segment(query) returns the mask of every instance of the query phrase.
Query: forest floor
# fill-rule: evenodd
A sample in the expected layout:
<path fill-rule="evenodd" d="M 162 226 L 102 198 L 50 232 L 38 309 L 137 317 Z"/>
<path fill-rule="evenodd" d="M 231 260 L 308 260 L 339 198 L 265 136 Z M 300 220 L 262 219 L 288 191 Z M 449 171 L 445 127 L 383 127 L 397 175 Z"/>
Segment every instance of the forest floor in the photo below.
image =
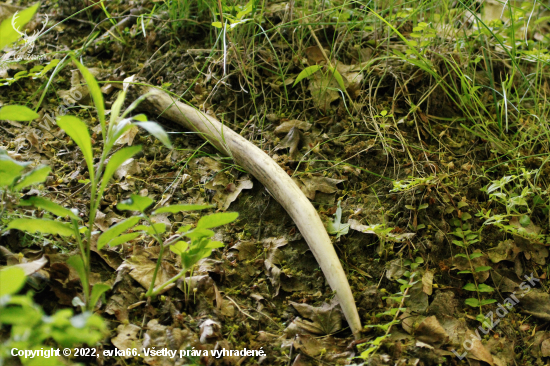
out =
<path fill-rule="evenodd" d="M 165 213 L 153 216 L 153 222 L 165 224 L 169 233 L 217 210 L 240 213 L 236 222 L 215 229 L 215 239 L 225 244 L 195 266 L 188 278 L 149 302 L 145 297 L 160 248 L 151 238 L 140 236 L 120 246 L 100 249 L 92 242 L 90 285 L 102 282 L 112 287 L 94 309 L 107 323 L 108 332 L 98 345 L 99 358 L 69 357 L 63 362 L 106 365 L 441 365 L 547 365 L 550 361 L 550 257 L 550 193 L 549 61 L 548 10 L 540 4 L 509 2 L 505 10 L 497 3 L 430 1 L 423 3 L 373 2 L 374 11 L 355 1 L 222 2 L 226 32 L 221 27 L 218 2 L 202 0 L 196 2 L 123 0 L 100 5 L 73 1 L 44 1 L 28 28 L 39 32 L 46 18 L 46 29 L 35 42 L 32 53 L 44 58 L 4 64 L 0 71 L 0 107 L 17 103 L 36 110 L 41 117 L 31 122 L 0 121 L 0 145 L 13 159 L 48 165 L 53 169 L 45 183 L 22 192 L 22 197 L 43 196 L 88 218 L 90 195 L 83 153 L 52 120 L 64 113 L 80 117 L 90 129 L 94 151 L 102 146 L 100 123 L 83 77 L 73 63 L 31 78 L 32 67 L 45 66 L 73 51 L 99 82 L 108 114 L 122 88 L 122 81 L 132 75 L 207 113 L 261 148 L 294 179 L 325 221 L 355 298 L 364 330 L 356 341 L 315 259 L 293 221 L 259 181 L 192 132 L 148 110 L 139 111 L 166 129 L 174 148 L 168 149 L 143 129 L 131 128 L 116 146 L 142 145 L 142 151 L 117 170 L 101 201 L 93 230 L 104 232 L 130 215 L 116 206 L 132 194 L 151 197 L 156 208 L 171 204 L 212 204 L 217 207 L 201 212 Z M 79 251 L 76 243 L 56 235 L 32 234 L 5 228 L 10 219 L 22 216 L 43 216 L 42 211 L 9 204 L 0 227 L 1 266 L 47 259 L 31 275 L 26 288 L 47 315 L 74 306 L 74 298 L 83 295 L 79 276 L 66 260 Z M 102 352 L 115 349 L 222 350 L 262 349 L 266 356 L 148 356 L 108 357 Z M 0 21 L 31 5 L 30 1 L 0 3 Z M 166 252 L 160 272 L 175 273 L 181 265 L 175 253 Z M 9 339 L 9 327 L 1 330 L 0 339 Z M 84 96 L 65 105 L 75 93 Z"/>

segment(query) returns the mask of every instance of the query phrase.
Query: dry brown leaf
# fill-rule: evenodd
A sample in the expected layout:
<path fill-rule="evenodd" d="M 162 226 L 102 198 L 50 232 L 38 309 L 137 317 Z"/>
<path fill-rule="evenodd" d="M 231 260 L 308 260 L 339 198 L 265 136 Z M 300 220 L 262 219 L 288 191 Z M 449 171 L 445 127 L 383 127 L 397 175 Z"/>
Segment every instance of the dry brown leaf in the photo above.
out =
<path fill-rule="evenodd" d="M 334 193 L 338 191 L 337 184 L 345 181 L 340 179 L 336 179 L 320 176 L 299 176 L 299 185 L 303 193 L 310 199 L 314 199 L 317 191 L 329 194 Z"/>
<path fill-rule="evenodd" d="M 457 319 L 450 316 L 442 315 L 438 317 L 439 323 L 449 337 L 449 343 L 455 348 L 457 353 L 460 355 L 464 354 L 465 357 L 486 362 L 491 365 L 494 365 L 494 361 L 491 354 L 485 347 L 481 341 L 474 332 L 467 327 L 464 319 Z M 464 350 L 463 345 L 465 342 L 469 350 Z M 484 335 L 477 330 L 480 335 L 480 339 Z"/>
<path fill-rule="evenodd" d="M 115 144 L 118 145 L 125 145 L 125 144 L 129 146 L 132 145 L 133 141 L 139 130 L 139 129 L 136 125 L 132 125 L 131 127 L 118 138 Z"/>
<path fill-rule="evenodd" d="M 301 139 L 302 138 L 302 134 L 298 128 L 292 127 L 286 136 L 279 143 L 274 150 L 275 151 L 285 148 L 289 148 L 290 149 L 289 153 L 290 157 L 294 159 L 298 151 L 298 147 Z"/>
<path fill-rule="evenodd" d="M 22 269 L 27 277 L 43 268 L 48 262 L 47 257 L 43 256 L 39 259 L 34 261 L 18 264 L 17 264 L 13 267 L 18 267 Z"/>
<path fill-rule="evenodd" d="M 221 327 L 220 323 L 211 319 L 206 319 L 200 326 L 200 342 L 204 344 L 213 340 L 215 340 L 221 337 L 221 332 L 220 334 Z"/>
<path fill-rule="evenodd" d="M 427 294 L 427 295 L 431 295 L 433 290 L 432 285 L 433 287 L 433 282 L 434 274 L 431 270 L 427 270 L 424 274 L 422 278 L 423 292 Z"/>
<path fill-rule="evenodd" d="M 312 46 L 307 48 L 306 48 L 304 52 L 308 60 L 309 65 L 314 65 L 326 60 L 321 49 L 317 46 Z M 326 55 L 330 55 L 330 52 L 326 50 L 324 50 Z"/>
<path fill-rule="evenodd" d="M 520 251 L 520 250 L 515 244 L 513 240 L 509 239 L 499 243 L 498 246 L 487 250 L 487 254 L 490 260 L 494 263 L 498 263 L 504 260 L 514 261 L 515 258 Z"/>
<path fill-rule="evenodd" d="M 139 326 L 129 323 L 131 324 L 122 324 L 117 327 L 117 336 L 111 339 L 112 344 L 120 350 L 133 349 L 135 348 L 141 351 L 142 345 L 139 339 L 139 333 L 141 329 Z M 134 357 L 130 354 L 125 354 L 123 357 L 127 359 Z"/>
<path fill-rule="evenodd" d="M 453 257 L 452 262 L 454 266 L 453 269 L 457 269 L 461 271 L 470 270 L 472 265 L 474 268 L 482 266 L 489 266 L 490 264 L 486 254 L 481 257 L 476 258 L 470 261 L 466 258 L 460 257 Z M 489 277 L 489 271 L 485 271 L 479 272 L 474 273 L 475 278 L 476 276 L 477 281 L 482 283 L 486 281 Z M 476 253 L 481 251 L 478 249 L 473 252 Z"/>
<path fill-rule="evenodd" d="M 337 301 L 334 300 L 330 303 L 323 303 L 320 307 L 316 307 L 306 304 L 291 302 L 289 303 L 293 306 L 303 319 L 297 318 L 293 321 L 293 325 L 300 329 L 309 333 L 322 335 L 331 334 L 338 331 L 342 328 L 342 314 Z"/>
<path fill-rule="evenodd" d="M 220 173 L 215 176 L 216 177 L 204 186 L 209 189 L 216 190 L 216 193 L 212 199 L 217 203 L 218 209 L 227 210 L 231 203 L 235 201 L 244 189 L 253 189 L 253 183 L 248 176 L 245 176 L 235 183 L 231 182 L 225 173 Z"/>
<path fill-rule="evenodd" d="M 543 341 L 541 345 L 541 353 L 542 357 L 550 357 L 550 339 L 546 339 L 548 340 Z"/>
<path fill-rule="evenodd" d="M 156 258 L 146 251 L 142 251 L 124 261 L 122 265 L 117 268 L 117 272 L 123 270 L 126 268 L 130 268 L 130 276 L 146 289 L 148 289 L 152 281 L 153 274 L 156 264 Z M 178 273 L 178 272 L 171 264 L 166 261 L 162 261 L 156 277 L 155 286 L 158 286 L 167 281 Z M 165 289 L 161 292 L 165 292 L 176 285 L 173 283 L 165 287 Z"/>
<path fill-rule="evenodd" d="M 271 282 L 271 283 L 275 290 L 275 296 L 277 296 L 280 288 L 280 280 L 281 270 L 275 264 L 279 264 L 282 255 L 281 254 L 280 248 L 288 244 L 288 241 L 284 238 L 278 238 L 273 237 L 262 240 L 267 256 L 264 262 L 266 269 L 267 275 Z"/>
<path fill-rule="evenodd" d="M 337 90 L 341 89 L 335 77 L 329 72 L 319 70 L 310 77 L 310 82 L 308 88 L 311 94 L 315 106 L 324 111 L 328 110 L 332 102 L 336 101 L 340 98 L 340 94 Z"/>
<path fill-rule="evenodd" d="M 549 255 L 549 251 L 547 247 L 540 244 L 537 244 L 519 236 L 514 236 L 514 240 L 518 246 L 519 250 L 523 251 L 524 255 L 528 260 L 532 260 L 536 263 L 540 265 L 546 265 L 546 259 Z M 529 235 L 537 236 L 542 231 L 541 227 L 536 225 L 531 222 L 527 227 L 523 227 L 519 222 L 519 218 L 515 217 L 509 221 L 509 224 L 519 230 L 525 231 Z"/>
<path fill-rule="evenodd" d="M 97 211 L 95 222 L 95 225 L 97 225 L 101 231 L 105 231 L 109 229 L 110 226 L 123 220 L 123 218 L 121 218 L 115 213 L 111 211 L 107 215 L 100 211 Z"/>
<path fill-rule="evenodd" d="M 71 88 L 68 90 L 62 90 L 58 91 L 58 95 L 63 101 L 65 105 L 78 104 L 84 104 L 84 101 L 88 99 L 89 91 L 85 82 L 81 78 L 80 72 L 76 69 L 71 71 Z M 60 108 L 65 108 L 61 106 Z"/>
<path fill-rule="evenodd" d="M 295 127 L 303 131 L 308 131 L 312 126 L 312 124 L 307 122 L 296 120 L 290 120 L 292 121 L 287 121 L 280 124 L 274 131 L 276 133 L 287 133 L 294 127 Z"/>
<path fill-rule="evenodd" d="M 134 158 L 131 158 L 127 160 L 115 171 L 114 175 L 117 180 L 120 180 L 125 177 L 129 175 L 136 175 L 141 173 L 141 170 L 137 162 Z"/>
<path fill-rule="evenodd" d="M 426 342 L 432 345 L 437 346 L 447 343 L 449 336 L 440 324 L 435 316 L 431 316 L 424 319 L 418 326 L 415 330 L 414 333 L 417 339 L 423 342 Z"/>
<path fill-rule="evenodd" d="M 256 244 L 252 241 L 248 241 L 244 240 L 238 242 L 233 246 L 229 249 L 238 251 L 238 260 L 243 261 L 252 259 L 256 257 L 257 253 Z"/>

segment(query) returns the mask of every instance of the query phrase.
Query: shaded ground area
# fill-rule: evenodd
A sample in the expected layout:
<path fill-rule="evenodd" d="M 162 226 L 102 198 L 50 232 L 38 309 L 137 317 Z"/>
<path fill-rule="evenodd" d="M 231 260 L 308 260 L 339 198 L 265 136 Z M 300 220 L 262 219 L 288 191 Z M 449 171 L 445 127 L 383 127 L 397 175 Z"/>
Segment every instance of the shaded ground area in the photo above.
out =
<path fill-rule="evenodd" d="M 200 138 L 158 115 L 146 114 L 167 129 L 175 149 L 168 149 L 144 130 L 132 129 L 117 142 L 121 146 L 142 144 L 144 150 L 120 168 L 102 198 L 94 229 L 103 232 L 129 215 L 115 206 L 134 193 L 152 198 L 156 205 L 213 203 L 218 210 L 239 212 L 239 220 L 216 230 L 215 238 L 226 245 L 195 266 L 192 275 L 149 303 L 144 297 L 160 249 L 141 236 L 119 247 L 99 250 L 92 239 L 92 283 L 104 282 L 113 287 L 95 309 L 108 323 L 109 335 L 97 346 L 99 350 L 146 348 L 181 350 L 262 349 L 266 356 L 188 357 L 147 356 L 72 358 L 67 362 L 113 365 L 311 365 L 362 364 L 436 365 L 441 364 L 544 365 L 550 361 L 549 235 L 548 138 L 548 11 L 543 5 L 513 3 L 506 14 L 493 3 L 432 4 L 413 9 L 411 4 L 377 4 L 374 11 L 357 2 L 265 2 L 223 5 L 224 21 L 235 26 L 225 32 L 211 22 L 220 21 L 218 3 L 123 1 L 105 5 L 114 22 L 125 22 L 116 29 L 98 4 L 70 18 L 82 5 L 70 2 L 44 2 L 30 28 L 39 30 L 46 14 L 50 31 L 38 39 L 32 53 L 45 55 L 44 60 L 5 64 L 0 71 L 0 105 L 21 104 L 38 109 L 41 118 L 29 123 L 1 121 L 0 145 L 13 159 L 51 165 L 52 172 L 45 183 L 22 193 L 23 197 L 44 196 L 87 217 L 89 190 L 84 180 L 89 178 L 81 152 L 52 121 L 62 112 L 81 117 L 92 132 L 93 148 L 99 151 L 101 129 L 84 80 L 74 65 L 33 78 L 30 70 L 84 48 L 79 58 L 100 83 L 108 110 L 113 105 L 125 79 L 134 74 L 218 119 L 268 153 L 290 175 L 314 204 L 327 226 L 355 296 L 365 332 L 355 342 L 331 290 L 308 247 L 290 218 L 259 182 Z M 3 265 L 38 260 L 44 253 L 49 261 L 31 276 L 35 300 L 48 314 L 73 305 L 73 298 L 82 292 L 78 276 L 65 260 L 77 251 L 76 244 L 56 236 L 31 235 L 4 229 L 0 238 Z M 152 218 L 175 232 L 180 225 L 196 224 L 201 213 L 166 213 Z M 7 208 L 2 228 L 13 217 L 44 215 L 40 210 L 16 210 L 15 201 L 3 203 Z M 176 254 L 166 254 L 162 270 L 170 274 L 180 267 Z M 8 16 L 24 3 L 0 5 Z M 3 327 L 1 337 L 6 340 L 10 332 Z M 70 103 L 77 91 L 83 97 Z M 536 13 L 542 22 L 529 21 Z"/>

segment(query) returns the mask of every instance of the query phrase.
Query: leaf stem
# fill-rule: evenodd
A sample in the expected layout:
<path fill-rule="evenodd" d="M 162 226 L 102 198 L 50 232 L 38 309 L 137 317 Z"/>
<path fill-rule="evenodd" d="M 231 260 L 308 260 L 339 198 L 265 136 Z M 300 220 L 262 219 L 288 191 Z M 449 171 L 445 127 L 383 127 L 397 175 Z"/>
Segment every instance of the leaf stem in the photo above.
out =
<path fill-rule="evenodd" d="M 146 294 L 147 297 L 151 297 L 155 295 L 154 288 L 158 271 L 159 270 L 163 255 L 165 247 L 160 236 L 152 222 L 151 223 L 150 217 L 145 215 L 146 220 L 153 229 L 155 233 L 154 237 L 157 242 L 159 243 L 160 247 L 159 255 L 157 261 L 153 274 L 150 287 Z"/>
<path fill-rule="evenodd" d="M 183 276 L 184 276 L 187 271 L 187 269 L 183 268 L 180 273 L 170 279 L 153 290 L 151 296 L 155 296 L 158 294 L 165 288 L 169 285 L 176 281 Z"/>

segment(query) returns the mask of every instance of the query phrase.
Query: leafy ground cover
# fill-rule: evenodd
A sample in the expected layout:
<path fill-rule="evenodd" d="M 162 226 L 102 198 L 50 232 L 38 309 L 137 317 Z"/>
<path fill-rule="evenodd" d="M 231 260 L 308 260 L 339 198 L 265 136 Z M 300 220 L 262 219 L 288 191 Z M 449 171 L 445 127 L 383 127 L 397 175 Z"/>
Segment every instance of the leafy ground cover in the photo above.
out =
<path fill-rule="evenodd" d="M 264 1 L 119 1 L 107 2 L 11 2 L 0 5 L 0 176 L 1 205 L 0 270 L 0 361 L 8 364 L 233 365 L 435 364 L 544 365 L 550 361 L 550 306 L 549 283 L 550 207 L 549 186 L 550 134 L 548 121 L 550 8 L 545 3 L 509 1 Z M 143 107 L 131 84 L 150 84 L 216 118 L 269 154 L 284 169 L 317 208 L 347 274 L 364 328 L 357 340 L 351 334 L 332 291 L 293 221 L 257 180 L 194 133 Z M 94 348 L 98 356 L 42 357 L 32 360 L 9 355 L 12 348 L 37 350 L 51 347 Z M 246 349 L 263 353 L 214 357 L 209 351 Z M 152 348 L 186 351 L 174 357 L 143 353 Z"/>

